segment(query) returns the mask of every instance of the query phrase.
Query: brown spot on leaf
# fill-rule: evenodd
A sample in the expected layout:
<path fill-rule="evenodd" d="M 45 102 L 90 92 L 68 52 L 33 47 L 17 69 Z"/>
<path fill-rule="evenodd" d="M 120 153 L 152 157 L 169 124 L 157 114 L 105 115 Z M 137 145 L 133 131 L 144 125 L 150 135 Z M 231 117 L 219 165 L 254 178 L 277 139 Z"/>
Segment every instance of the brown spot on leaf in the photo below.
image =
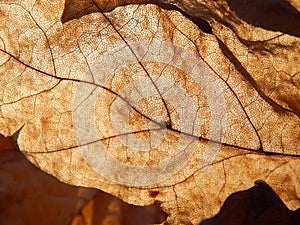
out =
<path fill-rule="evenodd" d="M 152 198 L 158 197 L 157 196 L 159 193 L 159 191 L 149 191 L 149 196 Z"/>

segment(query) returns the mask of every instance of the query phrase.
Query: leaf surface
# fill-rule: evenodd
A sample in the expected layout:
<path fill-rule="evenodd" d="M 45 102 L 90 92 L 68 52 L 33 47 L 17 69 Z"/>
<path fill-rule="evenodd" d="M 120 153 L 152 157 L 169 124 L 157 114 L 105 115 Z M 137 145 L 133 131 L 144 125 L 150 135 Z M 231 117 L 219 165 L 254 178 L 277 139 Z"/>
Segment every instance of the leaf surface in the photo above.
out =
<path fill-rule="evenodd" d="M 65 1 L 36 1 L 17 3 L 0 3 L 0 22 L 0 132 L 6 136 L 11 136 L 21 128 L 17 144 L 28 159 L 43 170 L 70 184 L 99 188 L 115 195 L 132 204 L 147 205 L 157 201 L 169 215 L 167 224 L 196 224 L 201 220 L 215 214 L 228 195 L 233 192 L 251 187 L 255 180 L 264 180 L 276 191 L 291 210 L 300 206 L 299 164 L 300 160 L 299 85 L 299 37 L 253 26 L 236 17 L 226 2 L 179 1 L 175 4 L 194 18 L 201 17 L 209 22 L 213 34 L 204 33 L 190 20 L 177 11 L 163 9 L 155 5 L 131 5 L 108 9 L 112 12 L 97 12 L 61 22 Z M 96 3 L 97 11 L 104 10 Z"/>

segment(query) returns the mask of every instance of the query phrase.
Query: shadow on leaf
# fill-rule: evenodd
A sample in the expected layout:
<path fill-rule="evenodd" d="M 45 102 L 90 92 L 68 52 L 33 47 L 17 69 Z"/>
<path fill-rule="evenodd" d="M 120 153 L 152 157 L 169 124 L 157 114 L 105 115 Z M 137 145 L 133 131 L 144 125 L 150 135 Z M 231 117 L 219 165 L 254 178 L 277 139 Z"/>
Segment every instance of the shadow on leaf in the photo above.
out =
<path fill-rule="evenodd" d="M 272 189 L 269 185 L 262 181 L 256 181 L 255 186 L 247 190 L 234 193 L 229 196 L 221 208 L 218 214 L 212 218 L 203 221 L 198 225 L 220 225 L 218 224 L 227 225 L 268 225 L 272 224 L 281 225 L 296 225 L 300 224 L 300 207 L 298 210 L 294 211 L 289 210 L 278 196 Z"/>
<path fill-rule="evenodd" d="M 248 23 L 268 30 L 278 31 L 299 37 L 300 35 L 300 15 L 298 11 L 287 1 L 283 0 L 268 1 L 264 0 L 244 1 L 240 1 L 228 0 L 229 7 L 236 13 L 236 15 Z"/>

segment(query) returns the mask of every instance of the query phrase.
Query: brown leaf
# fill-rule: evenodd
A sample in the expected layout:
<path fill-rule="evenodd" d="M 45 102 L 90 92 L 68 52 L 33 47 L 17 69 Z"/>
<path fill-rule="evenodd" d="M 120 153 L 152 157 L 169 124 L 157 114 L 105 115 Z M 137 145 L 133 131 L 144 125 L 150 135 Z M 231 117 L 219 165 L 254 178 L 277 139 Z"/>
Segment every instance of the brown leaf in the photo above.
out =
<path fill-rule="evenodd" d="M 213 34 L 202 32 L 194 23 L 177 11 L 163 9 L 154 5 L 131 5 L 119 7 L 108 13 L 93 13 L 62 23 L 64 1 L 52 2 L 40 0 L 32 4 L 28 2 L 17 4 L 1 3 L 0 60 L 0 132 L 9 137 L 22 127 L 18 140 L 19 147 L 29 160 L 42 169 L 67 183 L 98 188 L 115 195 L 132 204 L 147 205 L 157 201 L 168 214 L 167 224 L 194 224 L 216 213 L 221 204 L 230 193 L 251 187 L 256 179 L 265 180 L 280 196 L 291 210 L 300 206 L 299 165 L 300 160 L 299 85 L 299 38 L 288 34 L 272 31 L 246 23 L 232 11 L 226 1 L 176 1 L 176 5 L 192 17 L 195 22 L 198 16 L 209 21 Z M 104 10 L 97 4 L 98 10 Z"/>

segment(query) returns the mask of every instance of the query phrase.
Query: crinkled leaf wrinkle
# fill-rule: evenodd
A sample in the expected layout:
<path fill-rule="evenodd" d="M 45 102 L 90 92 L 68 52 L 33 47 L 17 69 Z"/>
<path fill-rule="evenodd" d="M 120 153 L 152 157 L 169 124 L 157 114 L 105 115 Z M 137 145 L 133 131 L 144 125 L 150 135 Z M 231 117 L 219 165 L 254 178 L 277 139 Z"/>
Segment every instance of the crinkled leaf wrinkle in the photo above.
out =
<path fill-rule="evenodd" d="M 233 192 L 251 187 L 256 179 L 264 180 L 276 191 L 291 210 L 300 206 L 299 162 L 300 130 L 297 104 L 289 96 L 299 100 L 299 67 L 299 60 L 295 55 L 299 46 L 299 38 L 253 27 L 253 34 L 258 30 L 270 39 L 264 51 L 257 51 L 245 44 L 242 30 L 250 28 L 241 26 L 233 31 L 212 17 L 211 23 L 214 35 L 204 33 L 191 21 L 176 11 L 162 9 L 154 5 L 131 5 L 119 7 L 108 13 L 96 12 L 62 23 L 64 1 L 37 1 L 33 3 L 23 1 L 19 3 L 0 3 L 0 133 L 10 137 L 21 128 L 18 140 L 19 148 L 30 161 L 46 172 L 69 184 L 98 188 L 115 195 L 132 204 L 145 205 L 158 201 L 169 215 L 166 224 L 197 224 L 201 220 L 215 214 L 228 195 Z M 269 77 L 270 71 L 278 71 Z"/>

